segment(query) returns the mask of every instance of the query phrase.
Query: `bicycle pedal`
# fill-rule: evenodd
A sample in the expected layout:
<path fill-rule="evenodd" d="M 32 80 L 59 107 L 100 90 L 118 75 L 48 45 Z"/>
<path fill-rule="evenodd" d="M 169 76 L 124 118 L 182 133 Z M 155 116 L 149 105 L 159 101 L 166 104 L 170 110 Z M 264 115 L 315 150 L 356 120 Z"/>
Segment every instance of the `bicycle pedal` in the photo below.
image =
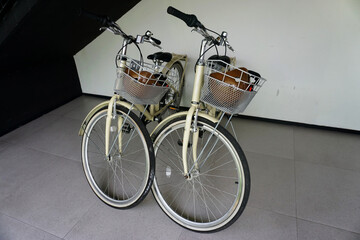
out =
<path fill-rule="evenodd" d="M 178 145 L 182 147 L 183 145 L 183 141 L 181 139 L 177 139 L 179 140 L 177 141 Z M 189 141 L 188 146 L 189 149 L 192 145 Z"/>

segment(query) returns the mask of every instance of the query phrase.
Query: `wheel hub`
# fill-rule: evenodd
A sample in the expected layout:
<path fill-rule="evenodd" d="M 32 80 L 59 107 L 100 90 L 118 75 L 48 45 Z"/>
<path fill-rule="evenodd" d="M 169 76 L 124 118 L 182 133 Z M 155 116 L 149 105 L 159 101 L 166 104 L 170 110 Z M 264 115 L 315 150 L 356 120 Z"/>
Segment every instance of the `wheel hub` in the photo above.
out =
<path fill-rule="evenodd" d="M 117 154 L 113 155 L 110 155 L 106 157 L 106 159 L 109 163 L 110 162 L 121 160 L 121 154 Z"/>
<path fill-rule="evenodd" d="M 195 169 L 191 171 L 186 177 L 187 180 L 192 180 L 200 176 L 200 171 L 197 169 Z"/>

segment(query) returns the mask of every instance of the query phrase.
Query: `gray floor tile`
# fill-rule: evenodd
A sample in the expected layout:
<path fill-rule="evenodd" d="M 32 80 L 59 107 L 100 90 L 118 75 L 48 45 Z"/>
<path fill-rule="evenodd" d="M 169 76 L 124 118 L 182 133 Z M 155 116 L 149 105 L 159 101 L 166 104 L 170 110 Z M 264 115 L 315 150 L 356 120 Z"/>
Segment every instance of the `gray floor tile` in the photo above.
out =
<path fill-rule="evenodd" d="M 10 217 L 0 214 L 0 240 L 37 240 L 41 239 L 46 240 L 59 240 L 61 239 L 51 234 L 41 230 L 33 227 L 29 225 L 16 220 Z"/>
<path fill-rule="evenodd" d="M 275 239 L 278 240 L 296 240 L 296 218 L 290 217 L 264 210 L 248 207 L 247 207 L 241 217 L 228 228 L 222 231 L 216 233 L 208 234 L 195 233 L 187 230 L 183 231 L 179 239 L 180 240 L 184 240 L 191 239 L 195 240 L 218 239 L 230 239 L 253 240 Z"/>
<path fill-rule="evenodd" d="M 238 140 L 240 144 L 244 151 L 249 151 L 257 153 L 261 153 L 269 155 L 277 156 L 290 159 L 294 158 L 293 128 L 293 126 L 285 126 L 277 124 L 267 122 L 235 118 L 233 121 L 234 127 L 237 134 Z"/>
<path fill-rule="evenodd" d="M 59 160 L 59 158 L 49 154 L 26 148 L 13 144 L 11 144 L 8 148 L 0 153 L 0 200 L 3 199 L 18 189 L 22 187 L 30 180 L 36 177 L 40 174 L 48 169 L 50 165 Z"/>
<path fill-rule="evenodd" d="M 246 156 L 249 164 L 251 176 L 251 191 L 248 204 L 251 206 L 272 211 L 290 216 L 296 217 L 295 194 L 295 180 L 294 161 L 292 160 L 261 154 L 246 152 Z"/>
<path fill-rule="evenodd" d="M 42 174 L 35 178 L 3 200 L 0 206 L 0 212 L 6 215 L 28 224 L 44 230 L 58 237 L 64 237 L 97 200 L 97 199 L 90 189 L 85 179 L 80 163 L 69 160 L 63 159 L 54 163 Z"/>
<path fill-rule="evenodd" d="M 83 120 L 87 115 L 94 107 L 100 103 L 110 99 L 110 97 L 106 99 L 107 98 L 100 98 L 89 96 L 83 96 L 82 98 L 81 96 L 81 101 L 79 100 L 80 103 L 75 108 L 64 114 L 64 116 L 69 118 Z"/>
<path fill-rule="evenodd" d="M 343 133 L 339 132 L 305 128 L 300 127 L 296 127 L 294 131 L 295 143 L 295 159 L 298 161 L 303 161 L 322 164 L 329 166 L 352 170 L 356 170 L 360 172 L 360 135 L 358 134 Z"/>
<path fill-rule="evenodd" d="M 360 240 L 360 235 L 358 234 L 327 226 L 307 221 L 301 220 L 299 219 L 297 223 L 298 229 L 298 240 Z"/>
<path fill-rule="evenodd" d="M 10 146 L 11 146 L 11 144 L 7 142 L 3 141 L 0 140 L 0 152 L 6 149 Z"/>
<path fill-rule="evenodd" d="M 53 115 L 66 116 L 72 117 L 76 119 L 80 119 L 83 115 L 85 113 L 89 111 L 96 105 L 101 102 L 105 100 L 105 99 L 99 97 L 83 95 L 68 103 L 50 112 L 49 114 Z M 81 113 L 77 114 L 77 112 L 78 111 Z M 84 118 L 87 115 L 85 114 Z"/>
<path fill-rule="evenodd" d="M 81 125 L 81 121 L 68 118 L 62 116 L 60 119 L 50 124 L 46 127 L 31 135 L 20 139 L 19 143 L 31 148 L 35 149 L 60 156 L 68 158 L 73 160 L 80 161 L 81 151 L 81 138 L 78 134 Z"/>
<path fill-rule="evenodd" d="M 50 125 L 59 118 L 59 116 L 47 114 L 44 115 L 24 125 L 5 135 L 1 137 L 0 138 L 1 141 L 5 141 L 14 143 L 18 142 L 23 139 L 23 138 L 28 137 L 36 133 L 42 129 Z"/>
<path fill-rule="evenodd" d="M 300 162 L 296 162 L 296 177 L 297 215 L 299 218 L 320 223 L 353 232 L 360 233 L 360 173 L 308 163 Z"/>
<path fill-rule="evenodd" d="M 114 209 L 101 202 L 99 202 L 88 212 L 65 238 L 68 240 L 78 240 L 105 239 L 109 240 L 126 239 L 157 239 L 164 239 L 169 240 L 178 238 L 182 230 L 183 229 L 171 221 L 160 209 L 155 202 L 150 194 L 143 202 L 134 208 L 123 210 Z"/>

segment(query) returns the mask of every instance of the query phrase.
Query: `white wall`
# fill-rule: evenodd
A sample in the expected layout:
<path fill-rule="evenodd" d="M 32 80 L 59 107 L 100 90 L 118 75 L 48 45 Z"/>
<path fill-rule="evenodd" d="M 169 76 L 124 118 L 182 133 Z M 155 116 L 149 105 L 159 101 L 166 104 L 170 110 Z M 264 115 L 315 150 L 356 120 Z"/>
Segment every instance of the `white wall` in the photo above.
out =
<path fill-rule="evenodd" d="M 226 0 L 222 1 L 210 0 L 143 0 L 117 21 L 124 31 L 132 35 L 142 34 L 149 29 L 161 40 L 164 51 L 188 54 L 190 60 L 186 73 L 186 86 L 183 101 L 185 106 L 190 97 L 192 80 L 194 75 L 193 67 L 198 55 L 201 36 L 192 32 L 182 21 L 167 14 L 166 10 L 169 4 L 187 13 L 194 13 L 205 26 L 219 32 L 226 30 L 229 34 L 229 41 L 236 51 L 235 55 L 239 65 L 260 72 L 268 81 L 244 113 L 246 115 L 349 129 L 360 130 L 360 0 L 354 0 L 243 0 Z M 74 56 L 77 66 L 83 92 L 111 96 L 115 76 L 114 58 L 122 42 L 121 38 L 106 32 Z M 148 46 L 144 47 L 144 56 L 157 49 Z M 130 53 L 135 57 L 139 56 L 134 48 Z"/>

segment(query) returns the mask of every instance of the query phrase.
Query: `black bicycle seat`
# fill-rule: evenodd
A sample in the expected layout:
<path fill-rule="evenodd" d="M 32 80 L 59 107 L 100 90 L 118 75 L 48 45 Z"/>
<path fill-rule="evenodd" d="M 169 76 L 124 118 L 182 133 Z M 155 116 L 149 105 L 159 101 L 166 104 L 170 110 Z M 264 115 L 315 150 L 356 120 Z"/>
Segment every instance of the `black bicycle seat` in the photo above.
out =
<path fill-rule="evenodd" d="M 147 55 L 147 59 L 152 60 L 159 60 L 165 62 L 170 62 L 172 58 L 172 54 L 168 52 L 157 52 L 155 53 L 148 56 Z"/>
<path fill-rule="evenodd" d="M 222 55 L 214 55 L 210 57 L 209 56 L 208 60 L 220 60 L 228 64 L 230 64 L 230 58 L 228 56 Z M 220 62 L 218 63 L 224 67 L 227 66 L 223 63 Z"/>

